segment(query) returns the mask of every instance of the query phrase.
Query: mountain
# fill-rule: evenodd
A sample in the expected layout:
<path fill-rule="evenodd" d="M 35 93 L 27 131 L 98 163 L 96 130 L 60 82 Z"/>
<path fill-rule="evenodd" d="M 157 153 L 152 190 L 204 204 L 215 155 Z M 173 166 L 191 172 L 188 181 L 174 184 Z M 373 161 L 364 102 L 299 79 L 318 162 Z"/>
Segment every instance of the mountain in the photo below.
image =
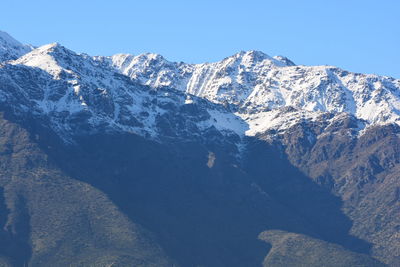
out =
<path fill-rule="evenodd" d="M 201 97 L 208 99 L 213 102 L 235 104 L 239 109 L 240 113 L 258 113 L 288 106 L 311 112 L 345 112 L 372 123 L 399 123 L 399 91 L 400 81 L 389 77 L 351 73 L 332 66 L 299 66 L 287 59 L 282 57 L 273 58 L 261 52 L 255 51 L 242 52 L 215 63 L 197 64 L 171 63 L 158 55 L 150 54 L 140 55 L 135 57 L 130 55 L 117 55 L 105 59 L 113 66 L 122 73 L 142 83 L 154 88 L 171 87 Z M 242 114 L 245 119 L 249 117 Z"/>
<path fill-rule="evenodd" d="M 400 80 L 388 77 L 351 73 L 332 66 L 299 66 L 283 56 L 271 57 L 259 51 L 241 52 L 216 63 L 192 64 L 170 62 L 156 54 L 131 55 L 121 54 L 109 57 L 78 54 L 54 42 L 4 59 L 0 66 L 0 231 L 0 265 L 9 266 L 346 266 L 396 266 L 400 264 L 399 219 L 400 205 L 398 172 L 400 167 Z M 15 47 L 9 45 L 5 48 L 11 56 Z"/>
<path fill-rule="evenodd" d="M 272 248 L 268 256 L 264 259 L 263 266 L 273 267 L 282 266 L 332 266 L 385 266 L 377 261 L 372 260 L 364 255 L 348 251 L 339 246 L 327 243 L 323 241 L 299 234 L 290 233 L 282 231 L 278 231 L 268 231 L 260 234 L 260 239 L 267 242 L 272 243 Z M 325 256 L 329 254 L 329 258 Z"/>
<path fill-rule="evenodd" d="M 196 132 L 202 132 L 210 128 L 213 117 L 220 117 L 226 120 L 230 120 L 234 126 L 239 128 L 244 126 L 235 115 L 220 106 L 175 90 L 154 91 L 116 72 L 111 68 L 96 61 L 85 55 L 79 55 L 56 43 L 38 48 L 5 66 L 0 73 L 0 78 L 3 84 L 7 85 L 2 91 L 2 102 L 14 103 L 13 108 L 23 112 L 29 109 L 37 116 L 51 121 L 50 127 L 66 140 L 77 134 L 94 133 L 98 131 L 125 132 L 131 132 L 156 139 L 168 136 L 165 132 L 171 127 L 178 127 L 179 135 L 189 135 L 193 138 Z M 169 120 L 172 115 L 177 118 L 173 125 L 166 126 L 164 121 Z M 222 125 L 216 127 L 228 131 L 229 127 Z M 188 124 L 184 127 L 177 126 L 182 123 Z M 184 116 L 184 113 L 197 119 Z"/>
<path fill-rule="evenodd" d="M 0 62 L 10 60 L 16 59 L 32 50 L 33 47 L 28 45 L 24 45 L 19 42 L 13 38 L 7 33 L 2 31 L 0 31 Z"/>

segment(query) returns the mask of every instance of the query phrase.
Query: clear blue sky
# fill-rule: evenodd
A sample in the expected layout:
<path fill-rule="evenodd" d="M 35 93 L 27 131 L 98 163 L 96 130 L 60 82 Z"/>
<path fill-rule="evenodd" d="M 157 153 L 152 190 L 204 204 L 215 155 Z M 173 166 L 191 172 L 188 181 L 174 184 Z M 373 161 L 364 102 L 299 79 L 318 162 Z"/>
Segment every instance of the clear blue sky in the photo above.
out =
<path fill-rule="evenodd" d="M 285 55 L 297 64 L 314 65 L 335 65 L 351 71 L 387 75 L 400 78 L 400 1 L 396 0 L 329 0 L 291 0 L 243 0 L 239 1 L 215 0 L 190 1 L 166 0 L 99 0 L 95 1 L 85 0 L 52 1 L 48 0 L 27 1 L 11 0 L 3 0 L 1 4 L 0 19 L 0 30 L 6 31 L 20 41 L 40 45 L 56 41 L 77 52 L 85 52 L 92 55 L 109 55 L 122 52 L 136 54 L 146 52 L 160 53 L 170 60 L 195 63 L 216 61 L 242 50 L 260 50 L 270 55 Z"/>

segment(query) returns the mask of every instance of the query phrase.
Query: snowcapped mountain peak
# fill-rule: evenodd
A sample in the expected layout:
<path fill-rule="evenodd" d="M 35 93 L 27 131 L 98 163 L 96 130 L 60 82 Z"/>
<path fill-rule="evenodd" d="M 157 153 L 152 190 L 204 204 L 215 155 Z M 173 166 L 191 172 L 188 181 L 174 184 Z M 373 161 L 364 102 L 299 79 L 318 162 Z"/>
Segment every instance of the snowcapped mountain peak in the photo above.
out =
<path fill-rule="evenodd" d="M 272 57 L 260 51 L 252 50 L 248 51 L 243 51 L 226 58 L 219 62 L 198 64 L 190 64 L 171 62 L 159 55 L 149 53 L 136 56 L 125 54 L 118 54 L 108 58 L 96 58 L 97 60 L 106 61 L 113 67 L 123 74 L 128 76 L 142 84 L 157 88 L 169 87 L 198 96 L 207 98 L 215 102 L 228 102 L 237 104 L 248 96 L 254 86 L 254 82 L 260 73 L 265 73 L 278 68 L 294 66 L 293 62 L 283 57 Z"/>
<path fill-rule="evenodd" d="M 296 64 L 292 61 L 286 57 L 279 55 L 278 56 L 274 56 L 273 58 L 278 61 L 283 63 L 287 66 L 295 66 Z"/>
<path fill-rule="evenodd" d="M 57 79 L 60 79 L 63 74 L 71 77 L 68 79 L 78 79 L 92 77 L 100 74 L 106 66 L 100 66 L 98 61 L 96 61 L 91 57 L 85 54 L 78 54 L 66 48 L 58 43 L 52 43 L 50 44 L 44 45 L 35 49 L 14 61 L 10 62 L 11 64 L 16 65 L 20 64 L 26 66 L 38 68 L 52 75 Z"/>
<path fill-rule="evenodd" d="M 69 50 L 62 46 L 58 43 L 51 43 L 37 48 L 26 54 L 20 58 L 12 62 L 12 64 L 20 64 L 32 67 L 36 67 L 46 71 L 51 74 L 56 75 L 60 73 L 66 65 L 63 59 L 67 59 L 68 60 L 77 54 Z"/>
<path fill-rule="evenodd" d="M 7 33 L 3 31 L 0 31 L 0 39 L 2 43 L 3 44 L 7 44 L 11 46 L 17 46 L 22 45 L 21 43 L 16 40 Z"/>
<path fill-rule="evenodd" d="M 128 70 L 126 69 L 137 67 L 144 67 L 152 65 L 162 65 L 171 64 L 171 62 L 167 61 L 164 57 L 158 54 L 152 53 L 146 53 L 135 56 L 130 54 L 117 54 L 110 57 L 113 66 L 119 69 Z"/>
<path fill-rule="evenodd" d="M 216 103 L 233 105 L 244 114 L 252 114 L 277 109 L 288 106 L 311 112 L 346 112 L 370 123 L 383 123 L 400 122 L 400 81 L 389 77 L 351 73 L 332 66 L 308 66 L 296 65 L 286 57 L 280 56 L 271 57 L 261 51 L 242 51 L 219 62 L 198 64 L 187 64 L 170 62 L 160 57 L 155 60 L 147 54 L 134 57 L 124 57 L 124 62 L 113 59 L 113 67 L 142 84 L 148 85 L 154 88 L 170 87 L 199 97 L 205 98 Z"/>
<path fill-rule="evenodd" d="M 76 53 L 66 48 L 59 43 L 58 42 L 55 42 L 41 46 L 36 49 L 39 53 L 39 51 L 42 53 L 58 53 L 58 54 L 62 53 L 66 54 L 64 53 L 70 54 L 70 53 L 74 54 Z"/>
<path fill-rule="evenodd" d="M 251 50 L 247 51 L 241 51 L 237 53 L 230 57 L 240 58 L 247 57 L 245 58 L 250 58 L 256 61 L 262 61 L 266 59 L 272 59 L 272 57 L 261 51 L 255 50 Z"/>
<path fill-rule="evenodd" d="M 34 56 L 47 55 L 45 54 L 50 55 L 55 58 L 65 55 L 69 56 L 72 55 L 76 55 L 76 53 L 66 48 L 57 42 L 56 42 L 44 45 L 38 47 L 27 54 L 23 56 L 24 59 L 31 58 Z"/>
<path fill-rule="evenodd" d="M 27 101 L 35 100 L 37 110 L 44 114 L 60 113 L 64 112 L 73 116 L 87 116 L 93 125 L 104 123 L 112 127 L 137 131 L 143 125 L 147 132 L 151 132 L 166 109 L 177 112 L 182 109 L 187 111 L 204 104 L 204 110 L 213 108 L 212 112 L 204 111 L 200 124 L 206 127 L 218 123 L 215 128 L 222 127 L 243 134 L 253 135 L 271 128 L 286 128 L 303 119 L 318 119 L 320 113 L 347 113 L 370 124 L 381 123 L 400 123 L 400 81 L 389 77 L 351 73 L 332 66 L 308 66 L 296 65 L 286 57 L 280 56 L 272 57 L 260 51 L 242 51 L 218 62 L 198 64 L 191 64 L 172 62 L 157 54 L 149 53 L 137 55 L 119 54 L 109 57 L 93 57 L 83 54 L 78 54 L 57 43 L 52 43 L 35 49 L 17 59 L 4 64 L 5 77 L 19 75 L 14 69 L 25 70 L 30 68 L 30 75 L 52 81 L 44 83 L 37 81 L 40 86 L 32 88 Z M 286 113 L 287 109 L 296 111 Z"/>
<path fill-rule="evenodd" d="M 151 60 L 157 60 L 157 61 L 159 60 L 166 61 L 166 60 L 162 55 L 154 53 L 146 53 L 138 56 L 145 57 L 146 57 L 150 59 Z"/>
<path fill-rule="evenodd" d="M 177 63 L 168 61 L 162 55 L 151 53 L 146 53 L 135 56 L 130 54 L 117 54 L 110 57 L 95 57 L 94 59 L 103 63 L 106 63 L 117 71 L 134 79 L 139 81 L 141 84 L 148 85 L 155 88 L 177 86 L 176 79 L 192 68 L 190 64 Z M 175 88 L 185 92 L 185 88 Z"/>
<path fill-rule="evenodd" d="M 16 40 L 7 33 L 2 31 L 0 31 L 0 62 L 15 59 L 31 51 L 32 47 L 28 45 L 24 45 L 20 43 L 20 42 Z"/>
<path fill-rule="evenodd" d="M 260 64 L 273 66 L 277 67 L 281 67 L 292 66 L 295 64 L 286 58 L 281 56 L 272 57 L 265 53 L 261 51 L 254 50 L 250 50 L 248 51 L 242 51 L 233 55 L 233 56 L 225 58 L 223 61 L 233 61 L 237 62 L 237 63 L 247 67 L 251 67 L 255 65 L 260 65 Z"/>

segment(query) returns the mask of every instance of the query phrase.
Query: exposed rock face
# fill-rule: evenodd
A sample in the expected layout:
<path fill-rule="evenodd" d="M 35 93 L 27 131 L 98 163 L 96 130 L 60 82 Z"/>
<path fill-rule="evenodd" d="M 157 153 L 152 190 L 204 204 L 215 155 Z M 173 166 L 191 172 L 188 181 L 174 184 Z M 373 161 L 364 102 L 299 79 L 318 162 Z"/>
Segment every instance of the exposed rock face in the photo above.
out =
<path fill-rule="evenodd" d="M 285 57 L 271 57 L 259 51 L 241 52 L 220 62 L 195 65 L 169 62 L 156 54 L 92 57 L 75 53 L 56 43 L 29 50 L 15 43 L 2 46 L 9 52 L 0 67 L 0 266 L 76 266 L 89 265 L 110 266 L 255 266 L 279 266 L 345 266 L 354 265 L 367 266 L 400 265 L 400 181 L 399 177 L 400 145 L 399 135 L 400 81 L 389 77 L 349 73 L 334 67 L 322 66 L 314 67 L 298 66 Z M 320 261 L 333 255 L 335 261 Z"/>
<path fill-rule="evenodd" d="M 318 184 L 327 188 L 336 195 L 340 196 L 343 201 L 343 209 L 353 222 L 351 233 L 373 244 L 372 254 L 394 266 L 400 264 L 399 257 L 400 253 L 398 245 L 400 241 L 399 231 L 400 219 L 398 215 L 400 211 L 400 204 L 398 194 L 400 183 L 399 175 L 400 151 L 400 128 L 396 125 L 378 126 L 369 128 L 361 136 L 357 136 L 357 126 L 355 119 L 350 116 L 337 121 L 333 124 L 304 124 L 293 127 L 277 138 L 293 165 L 298 167 L 305 174 L 311 178 Z"/>

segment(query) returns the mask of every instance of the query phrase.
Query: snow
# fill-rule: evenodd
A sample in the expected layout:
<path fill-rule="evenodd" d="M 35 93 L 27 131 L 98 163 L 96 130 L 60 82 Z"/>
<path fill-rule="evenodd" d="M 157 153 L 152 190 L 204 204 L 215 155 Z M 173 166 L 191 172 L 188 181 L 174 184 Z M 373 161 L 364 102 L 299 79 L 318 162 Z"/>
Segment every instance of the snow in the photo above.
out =
<path fill-rule="evenodd" d="M 22 44 L 13 38 L 7 33 L 2 31 L 0 31 L 0 62 L 15 59 L 29 52 L 32 48 L 31 46 Z"/>
<path fill-rule="evenodd" d="M 324 113 L 322 112 L 311 112 L 304 110 L 296 110 L 289 112 L 284 111 L 280 109 L 276 109 L 271 111 L 257 113 L 248 115 L 249 114 L 236 114 L 239 116 L 248 124 L 248 130 L 245 131 L 245 135 L 250 136 L 255 136 L 260 133 L 263 133 L 269 130 L 273 129 L 278 131 L 282 131 L 287 129 L 299 123 L 304 120 L 317 121 L 319 117 Z"/>
<path fill-rule="evenodd" d="M 211 117 L 209 120 L 199 123 L 198 126 L 202 129 L 206 129 L 213 126 L 220 131 L 225 132 L 232 132 L 238 134 L 239 136 L 243 136 L 248 128 L 248 124 L 243 121 L 238 115 L 231 113 L 225 112 L 218 110 L 207 110 Z"/>
<path fill-rule="evenodd" d="M 351 114 L 360 120 L 358 130 L 363 131 L 368 125 L 392 123 L 400 124 L 400 81 L 389 77 L 351 73 L 332 66 L 307 66 L 295 65 L 289 60 L 281 56 L 273 57 L 258 51 L 241 52 L 217 62 L 198 64 L 190 64 L 171 62 L 160 55 L 148 53 L 140 55 L 118 54 L 111 57 L 92 57 L 77 54 L 54 42 L 35 49 L 17 59 L 3 63 L 6 65 L 31 67 L 43 71 L 42 79 L 33 90 L 40 90 L 31 94 L 44 96 L 40 99 L 30 99 L 29 92 L 21 91 L 28 103 L 35 102 L 34 111 L 50 117 L 55 121 L 55 126 L 63 130 L 72 128 L 63 116 L 72 116 L 80 112 L 86 112 L 91 116 L 88 120 L 95 129 L 97 125 L 106 125 L 117 130 L 136 133 L 157 138 L 158 133 L 156 123 L 157 117 L 169 111 L 162 106 L 168 104 L 178 107 L 182 105 L 204 105 L 211 118 L 195 121 L 199 130 L 206 130 L 213 126 L 223 134 L 235 133 L 240 136 L 255 136 L 270 130 L 281 132 L 303 121 L 318 121 L 325 112 L 336 114 L 335 120 L 341 114 Z M 4 43 L 23 46 L 0 31 L 0 51 Z M 133 125 L 120 119 L 125 117 L 137 119 L 141 125 Z M 53 83 L 59 84 L 62 92 L 54 92 Z M 0 98 L 7 99 L 7 93 L 0 90 Z M 1 68 L 0 74 L 13 76 Z M 148 112 L 148 117 L 141 116 L 142 112 Z M 7 51 L 14 51 L 12 47 L 6 46 Z M 121 79 L 123 74 L 132 79 Z M 309 136 L 310 142 L 314 140 L 314 136 Z M 202 103 L 199 98 L 209 100 Z"/>
<path fill-rule="evenodd" d="M 229 103 L 253 113 L 290 106 L 312 112 L 318 111 L 327 112 L 346 112 L 354 115 L 360 119 L 366 120 L 370 123 L 398 123 L 400 119 L 400 81 L 389 77 L 351 73 L 332 66 L 296 66 L 287 59 L 281 56 L 272 58 L 264 53 L 256 51 L 238 53 L 219 62 L 199 64 L 186 64 L 170 62 L 158 55 L 156 63 L 147 55 L 140 55 L 130 59 L 137 62 L 139 57 L 141 64 L 127 64 L 123 69 L 123 73 L 140 82 L 155 88 L 166 86 L 218 103 Z M 114 64 L 114 67 L 118 69 L 118 64 Z"/>
<path fill-rule="evenodd" d="M 193 104 L 194 102 L 192 98 L 188 95 L 185 100 L 184 104 Z"/>
<path fill-rule="evenodd" d="M 51 52 L 58 44 L 56 43 L 45 45 L 34 50 L 15 61 L 14 64 L 21 64 L 32 67 L 36 67 L 46 71 L 51 74 L 56 75 L 60 73 L 63 69 L 49 52 Z"/>

